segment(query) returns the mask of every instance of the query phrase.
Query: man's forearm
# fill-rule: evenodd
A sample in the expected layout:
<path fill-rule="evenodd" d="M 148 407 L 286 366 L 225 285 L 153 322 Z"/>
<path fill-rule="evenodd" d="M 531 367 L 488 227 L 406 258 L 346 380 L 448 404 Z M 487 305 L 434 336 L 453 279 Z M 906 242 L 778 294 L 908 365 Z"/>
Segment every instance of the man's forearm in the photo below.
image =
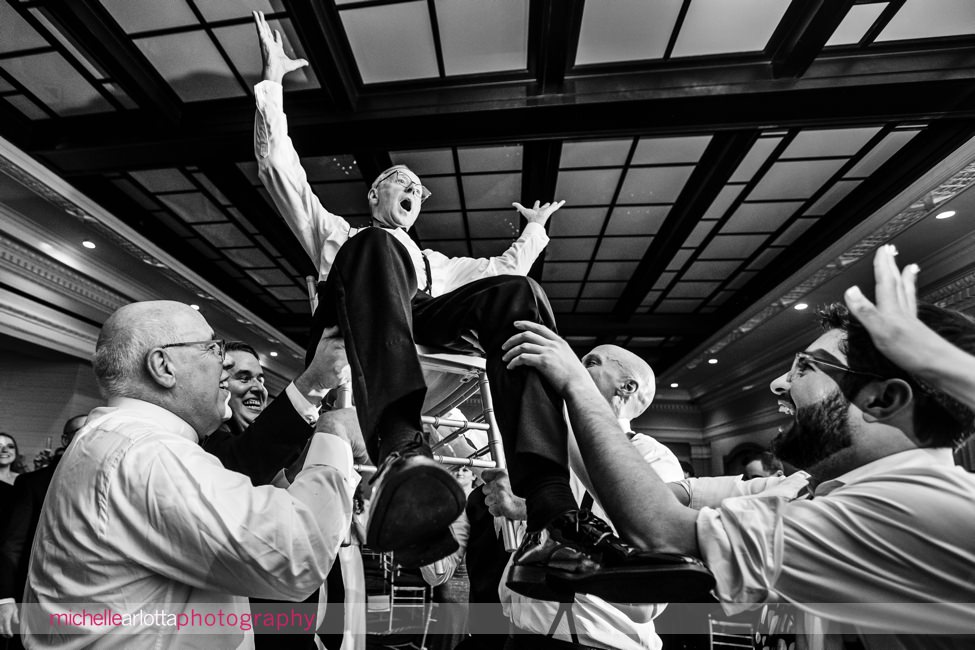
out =
<path fill-rule="evenodd" d="M 571 423 L 593 485 L 610 519 L 624 538 L 648 550 L 697 554 L 696 524 L 696 512 L 678 504 L 670 489 L 647 464 L 620 429 L 615 416 L 595 386 L 579 383 L 568 388 L 565 397 Z"/>

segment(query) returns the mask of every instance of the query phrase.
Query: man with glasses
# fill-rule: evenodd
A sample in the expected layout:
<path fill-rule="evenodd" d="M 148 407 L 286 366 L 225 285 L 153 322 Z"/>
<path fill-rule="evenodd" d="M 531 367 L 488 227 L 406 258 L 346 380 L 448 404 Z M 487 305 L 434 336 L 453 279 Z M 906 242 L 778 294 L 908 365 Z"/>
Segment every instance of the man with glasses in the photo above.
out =
<path fill-rule="evenodd" d="M 93 363 L 96 379 L 107 405 L 94 409 L 59 463 L 42 510 L 28 576 L 23 619 L 31 647 L 251 647 L 253 626 L 245 596 L 301 600 L 322 584 L 351 522 L 352 496 L 358 478 L 352 469 L 350 442 L 354 435 L 339 418 L 319 422 L 319 428 L 338 435 L 315 434 L 301 468 L 287 490 L 266 486 L 254 487 L 248 477 L 226 469 L 199 445 L 199 438 L 215 429 L 227 415 L 228 385 L 232 364 L 204 317 L 185 304 L 167 301 L 126 304 L 107 319 L 98 338 Z M 112 612 L 112 618 L 93 618 L 93 612 Z M 175 623 L 183 620 L 182 635 Z M 131 616 L 126 622 L 113 616 Z"/>
<path fill-rule="evenodd" d="M 345 338 L 353 373 L 352 387 L 362 431 L 371 455 L 378 465 L 367 531 L 367 545 L 378 550 L 395 551 L 398 563 L 413 567 L 428 564 L 457 550 L 448 526 L 462 513 L 466 499 L 454 480 L 434 462 L 420 431 L 420 414 L 426 389 L 414 344 L 434 345 L 465 353 L 483 348 L 513 484 L 529 502 L 529 527 L 537 531 L 566 512 L 579 510 L 569 489 L 562 404 L 534 372 L 508 373 L 500 361 L 500 344 L 514 333 L 510 323 L 520 318 L 555 326 L 551 308 L 539 285 L 525 276 L 548 240 L 543 226 L 563 201 L 526 208 L 513 204 L 528 222 L 522 234 L 503 255 L 490 258 L 448 257 L 434 250 L 421 250 L 407 233 L 414 224 L 429 193 L 409 167 L 396 165 L 377 176 L 366 196 L 373 226 L 359 229 L 326 210 L 314 194 L 287 131 L 281 84 L 283 76 L 308 64 L 285 54 L 279 32 L 274 34 L 261 13 L 254 12 L 263 58 L 263 81 L 256 86 L 255 150 L 260 177 L 276 206 L 319 269 L 319 306 L 312 321 L 312 344 L 326 326 L 337 325 Z"/>
<path fill-rule="evenodd" d="M 824 313 L 824 333 L 796 358 L 791 368 L 770 384 L 782 412 L 794 420 L 772 443 L 777 456 L 811 473 L 811 498 L 791 499 L 767 494 L 727 499 L 710 507 L 685 507 L 643 463 L 624 438 L 612 429 L 616 423 L 566 344 L 552 332 L 531 322 L 518 324 L 523 331 L 505 344 L 508 365 L 538 367 L 566 400 L 573 428 L 598 495 L 623 537 L 646 549 L 700 555 L 716 577 L 716 595 L 730 614 L 777 601 L 794 605 L 801 614 L 800 632 L 811 635 L 809 647 L 843 647 L 845 637 L 858 637 L 862 646 L 882 648 L 969 648 L 975 611 L 975 544 L 975 477 L 953 463 L 952 451 L 975 431 L 975 322 L 963 314 L 915 302 L 916 265 L 898 273 L 892 247 L 882 247 L 875 256 L 876 306 L 854 287 L 845 294 L 849 311 L 837 303 Z"/>

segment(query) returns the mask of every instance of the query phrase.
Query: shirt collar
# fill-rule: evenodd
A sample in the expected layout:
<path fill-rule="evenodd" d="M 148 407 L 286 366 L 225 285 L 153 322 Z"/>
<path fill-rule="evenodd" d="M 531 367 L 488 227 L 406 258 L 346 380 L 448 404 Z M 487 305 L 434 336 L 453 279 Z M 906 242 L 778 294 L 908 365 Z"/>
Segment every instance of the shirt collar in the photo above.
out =
<path fill-rule="evenodd" d="M 834 479 L 829 480 L 817 485 L 813 492 L 815 496 L 822 496 L 829 493 L 842 486 L 853 484 L 874 475 L 898 469 L 936 465 L 954 466 L 954 461 L 951 448 L 916 448 L 892 454 L 858 467 Z"/>
<path fill-rule="evenodd" d="M 183 419 L 169 410 L 155 404 L 134 398 L 124 397 L 113 397 L 108 400 L 108 407 L 117 409 L 136 418 L 148 420 L 167 431 L 199 443 L 199 437 L 196 431 Z"/>

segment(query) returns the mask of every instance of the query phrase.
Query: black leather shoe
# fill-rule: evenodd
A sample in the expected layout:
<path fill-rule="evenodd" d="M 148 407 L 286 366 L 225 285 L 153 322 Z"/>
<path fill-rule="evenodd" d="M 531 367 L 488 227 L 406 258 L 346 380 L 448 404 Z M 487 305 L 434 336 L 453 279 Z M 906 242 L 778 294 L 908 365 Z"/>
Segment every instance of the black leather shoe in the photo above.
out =
<path fill-rule="evenodd" d="M 432 548 L 421 557 L 423 565 L 452 553 L 457 547 L 449 548 L 450 544 L 435 542 L 444 540 L 445 532 L 449 537 L 449 526 L 463 512 L 466 500 L 460 485 L 446 470 L 432 459 L 430 449 L 418 434 L 415 440 L 390 453 L 380 466 L 372 480 L 373 494 L 367 526 L 366 545 L 378 551 L 406 552 L 407 558 L 398 558 L 399 563 L 413 562 L 408 549 L 427 544 Z M 430 558 L 432 551 L 442 554 Z"/>
<path fill-rule="evenodd" d="M 570 602 L 574 593 L 589 593 L 610 602 L 628 603 L 707 602 L 715 581 L 709 570 L 697 559 L 682 555 L 645 552 L 625 543 L 617 537 L 607 523 L 587 511 L 570 511 L 558 517 L 542 530 L 528 533 L 516 552 L 506 585 L 515 592 L 536 599 Z"/>

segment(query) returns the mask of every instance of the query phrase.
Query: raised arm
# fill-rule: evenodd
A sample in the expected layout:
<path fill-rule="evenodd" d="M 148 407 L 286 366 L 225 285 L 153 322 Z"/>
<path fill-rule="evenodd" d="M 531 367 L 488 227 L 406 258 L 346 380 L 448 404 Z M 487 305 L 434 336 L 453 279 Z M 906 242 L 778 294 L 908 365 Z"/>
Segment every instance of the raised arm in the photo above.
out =
<path fill-rule="evenodd" d="M 921 322 L 917 316 L 916 281 L 919 270 L 916 264 L 908 264 L 901 273 L 895 261 L 896 249 L 889 244 L 878 248 L 874 258 L 875 292 L 876 304 L 867 299 L 856 285 L 846 291 L 844 298 L 851 312 L 867 329 L 875 345 L 882 354 L 903 369 L 951 396 L 970 409 L 975 409 L 975 357 L 950 343 Z"/>
<path fill-rule="evenodd" d="M 270 195 L 278 211 L 298 238 L 304 249 L 320 272 L 323 257 L 334 258 L 334 253 L 349 237 L 350 226 L 344 219 L 327 211 L 312 190 L 298 155 L 288 134 L 288 124 L 283 109 L 283 96 L 281 82 L 285 75 L 308 64 L 304 59 L 291 59 L 284 51 L 280 33 L 271 30 L 261 12 L 253 12 L 261 49 L 263 65 L 263 81 L 254 88 L 257 107 L 255 119 L 254 144 L 259 176 Z"/>
<path fill-rule="evenodd" d="M 440 288 L 440 292 L 447 292 L 474 280 L 501 275 L 527 275 L 533 264 L 550 240 L 543 226 L 552 214 L 565 204 L 561 201 L 541 205 L 536 201 L 533 208 L 526 208 L 517 203 L 512 204 L 525 218 L 527 223 L 521 234 L 503 254 L 487 258 L 454 257 L 449 258 L 435 251 L 425 251 L 432 264 L 437 264 L 445 269 L 446 282 L 444 287 Z"/>
<path fill-rule="evenodd" d="M 523 331 L 511 337 L 503 346 L 506 351 L 503 358 L 508 368 L 529 367 L 538 370 L 565 400 L 571 425 L 599 500 L 622 537 L 628 541 L 648 550 L 698 555 L 698 549 L 695 524 L 697 511 L 680 505 L 669 487 L 652 471 L 621 429 L 614 414 L 586 370 L 566 342 L 545 326 L 518 320 L 514 325 Z"/>

